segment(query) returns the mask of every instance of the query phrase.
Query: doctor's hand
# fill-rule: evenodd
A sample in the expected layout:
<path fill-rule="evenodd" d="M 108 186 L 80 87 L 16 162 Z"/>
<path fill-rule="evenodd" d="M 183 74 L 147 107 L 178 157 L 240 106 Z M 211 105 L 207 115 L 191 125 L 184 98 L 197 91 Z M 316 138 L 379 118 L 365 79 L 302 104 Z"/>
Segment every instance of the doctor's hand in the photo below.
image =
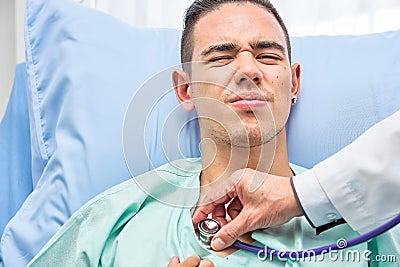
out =
<path fill-rule="evenodd" d="M 303 215 L 302 211 L 297 202 L 290 182 L 290 178 L 271 175 L 250 169 L 245 169 L 234 172 L 224 184 L 223 189 L 219 184 L 218 188 L 212 189 L 203 196 L 200 201 L 200 205 L 195 211 L 193 215 L 192 221 L 195 227 L 202 220 L 208 217 L 209 214 L 221 224 L 222 228 L 214 237 L 211 244 L 212 248 L 217 251 L 221 250 L 231 245 L 243 234 L 257 229 L 278 226 L 288 221 L 294 217 Z M 228 223 L 226 219 L 226 213 L 230 216 L 232 221 Z"/>
<path fill-rule="evenodd" d="M 167 267 L 214 267 L 214 264 L 210 261 L 206 259 L 201 261 L 199 256 L 191 256 L 186 259 L 185 260 L 184 262 L 180 263 L 180 261 L 178 257 L 174 256 L 175 257 L 172 257 Z"/>

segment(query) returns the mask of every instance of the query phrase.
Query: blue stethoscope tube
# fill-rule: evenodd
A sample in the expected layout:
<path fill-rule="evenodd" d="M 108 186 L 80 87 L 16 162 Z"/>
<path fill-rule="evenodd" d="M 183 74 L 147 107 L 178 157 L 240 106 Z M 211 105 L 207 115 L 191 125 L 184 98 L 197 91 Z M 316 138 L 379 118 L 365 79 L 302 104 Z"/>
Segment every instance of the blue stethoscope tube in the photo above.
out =
<path fill-rule="evenodd" d="M 282 258 L 293 258 L 294 254 L 298 258 L 305 258 L 310 256 L 319 255 L 330 251 L 339 250 L 357 245 L 361 243 L 366 242 L 371 239 L 389 230 L 395 226 L 400 223 L 400 214 L 395 217 L 386 223 L 375 229 L 368 232 L 364 234 L 349 240 L 343 240 L 342 245 L 338 244 L 333 244 L 326 246 L 316 248 L 307 250 L 293 251 L 282 251 L 274 250 L 267 248 L 262 248 L 255 246 L 246 244 L 237 240 L 233 245 L 234 246 L 240 249 L 242 249 L 258 254 L 263 253 L 261 254 Z"/>

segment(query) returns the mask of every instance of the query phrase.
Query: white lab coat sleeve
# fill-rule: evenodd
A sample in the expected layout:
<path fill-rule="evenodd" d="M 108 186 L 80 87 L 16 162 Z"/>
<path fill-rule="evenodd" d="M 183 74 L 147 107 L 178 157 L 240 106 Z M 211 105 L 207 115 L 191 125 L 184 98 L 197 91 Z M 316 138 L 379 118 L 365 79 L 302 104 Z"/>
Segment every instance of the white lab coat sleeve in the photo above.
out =
<path fill-rule="evenodd" d="M 351 144 L 331 157 L 318 164 L 308 172 L 298 175 L 294 183 L 296 192 L 297 191 L 296 184 L 307 183 L 307 179 L 301 180 L 302 176 L 313 175 L 320 185 L 326 196 L 340 214 L 353 229 L 362 233 L 371 230 L 387 221 L 400 213 L 400 110 L 396 113 L 372 127 Z M 313 192 L 304 192 L 305 185 L 297 193 L 300 202 L 303 194 L 313 194 Z M 318 202 L 322 210 L 325 202 L 315 197 L 314 209 Z M 303 210 L 307 209 L 302 202 Z"/>
<path fill-rule="evenodd" d="M 314 173 L 312 169 L 310 171 L 303 173 L 293 177 L 292 181 L 295 193 L 301 207 L 305 216 L 312 227 L 317 228 L 331 223 L 341 218 L 341 216 L 327 196 Z"/>

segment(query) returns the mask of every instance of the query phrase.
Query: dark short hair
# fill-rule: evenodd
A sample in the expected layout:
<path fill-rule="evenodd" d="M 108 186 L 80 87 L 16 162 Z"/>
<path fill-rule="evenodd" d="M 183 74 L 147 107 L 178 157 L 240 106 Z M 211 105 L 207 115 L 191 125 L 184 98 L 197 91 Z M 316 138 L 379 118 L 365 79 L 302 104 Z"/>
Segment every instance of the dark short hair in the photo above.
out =
<path fill-rule="evenodd" d="M 289 61 L 291 61 L 291 48 L 289 36 L 288 32 L 284 23 L 282 19 L 275 8 L 269 0 L 195 0 L 185 12 L 184 21 L 184 27 L 181 40 L 181 63 L 191 62 L 192 60 L 194 45 L 194 40 L 193 36 L 194 28 L 196 24 L 202 17 L 211 12 L 215 10 L 219 7 L 224 4 L 235 3 L 252 3 L 264 8 L 274 16 L 282 28 L 285 35 L 286 42 L 288 53 Z"/>

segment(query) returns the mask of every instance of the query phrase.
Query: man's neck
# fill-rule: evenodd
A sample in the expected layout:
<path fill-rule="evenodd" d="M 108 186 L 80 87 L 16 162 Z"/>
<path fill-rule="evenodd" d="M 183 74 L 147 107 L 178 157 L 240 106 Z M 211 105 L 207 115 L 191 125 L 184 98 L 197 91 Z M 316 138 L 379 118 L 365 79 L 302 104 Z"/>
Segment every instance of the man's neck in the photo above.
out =
<path fill-rule="evenodd" d="M 217 180 L 223 181 L 223 177 L 228 177 L 237 170 L 245 168 L 248 168 L 267 173 L 281 176 L 292 177 L 292 172 L 289 165 L 286 144 L 286 134 L 283 130 L 274 140 L 263 145 L 250 148 L 234 148 L 229 145 L 210 145 L 210 142 L 202 142 L 202 164 L 203 170 L 201 176 L 201 185 L 211 184 Z"/>

